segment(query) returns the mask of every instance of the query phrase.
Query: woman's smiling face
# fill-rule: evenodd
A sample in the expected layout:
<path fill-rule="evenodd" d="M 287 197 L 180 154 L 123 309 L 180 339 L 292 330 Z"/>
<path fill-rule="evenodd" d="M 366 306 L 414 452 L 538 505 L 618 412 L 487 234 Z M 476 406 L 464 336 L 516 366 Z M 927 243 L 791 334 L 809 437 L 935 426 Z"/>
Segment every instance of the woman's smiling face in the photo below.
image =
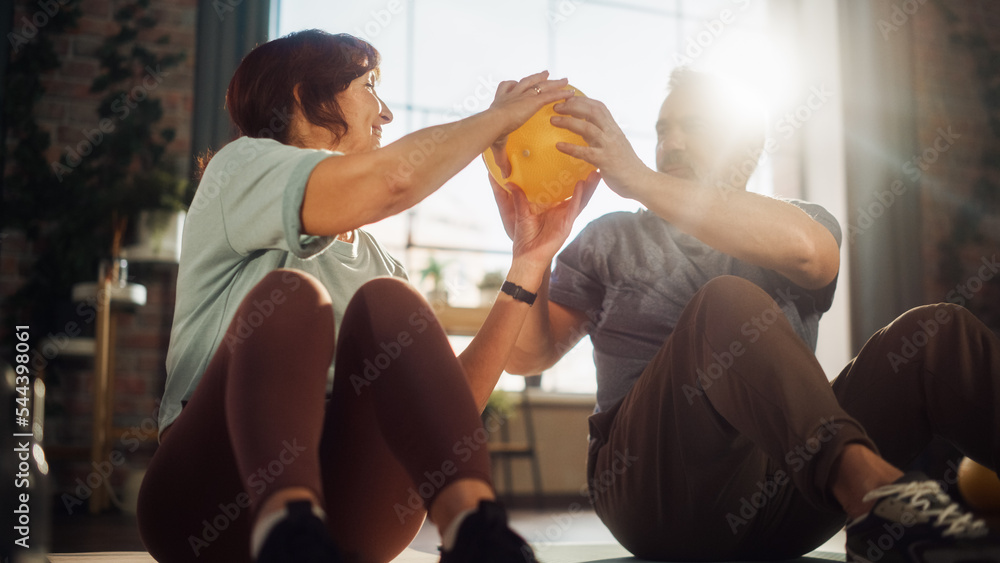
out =
<path fill-rule="evenodd" d="M 382 126 L 392 121 L 393 115 L 384 102 L 375 91 L 376 74 L 374 70 L 364 74 L 353 80 L 347 88 L 335 97 L 347 125 L 347 130 L 339 140 L 332 149 L 346 154 L 367 152 L 381 147 Z"/>

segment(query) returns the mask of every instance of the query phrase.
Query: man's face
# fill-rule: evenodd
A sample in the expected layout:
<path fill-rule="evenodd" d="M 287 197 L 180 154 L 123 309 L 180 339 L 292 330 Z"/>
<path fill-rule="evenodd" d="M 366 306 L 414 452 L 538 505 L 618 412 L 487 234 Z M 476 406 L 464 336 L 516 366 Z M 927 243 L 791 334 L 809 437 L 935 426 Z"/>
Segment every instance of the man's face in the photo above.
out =
<path fill-rule="evenodd" d="M 671 93 L 662 104 L 656 125 L 657 140 L 656 161 L 658 171 L 676 177 L 693 180 L 706 180 L 712 175 L 713 161 L 718 155 L 714 154 L 714 149 L 719 146 L 716 131 L 717 127 L 708 108 L 702 107 L 707 105 L 689 90 L 679 89 Z"/>
<path fill-rule="evenodd" d="M 741 159 L 745 159 L 747 147 L 743 144 L 734 142 L 734 133 L 739 126 L 726 116 L 725 108 L 717 107 L 722 103 L 719 99 L 704 95 L 694 88 L 680 88 L 670 93 L 661 106 L 656 126 L 657 139 L 656 162 L 658 171 L 676 177 L 710 183 L 729 177 L 731 167 Z"/>

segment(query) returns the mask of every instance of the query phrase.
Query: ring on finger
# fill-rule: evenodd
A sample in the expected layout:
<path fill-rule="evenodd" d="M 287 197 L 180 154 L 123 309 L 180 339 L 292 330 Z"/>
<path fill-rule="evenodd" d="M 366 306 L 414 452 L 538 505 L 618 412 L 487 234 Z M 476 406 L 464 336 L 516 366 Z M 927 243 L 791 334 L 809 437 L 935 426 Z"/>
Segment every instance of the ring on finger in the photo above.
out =
<path fill-rule="evenodd" d="M 541 93 L 542 91 L 540 87 L 536 85 L 532 87 L 536 94 L 536 95 Z"/>

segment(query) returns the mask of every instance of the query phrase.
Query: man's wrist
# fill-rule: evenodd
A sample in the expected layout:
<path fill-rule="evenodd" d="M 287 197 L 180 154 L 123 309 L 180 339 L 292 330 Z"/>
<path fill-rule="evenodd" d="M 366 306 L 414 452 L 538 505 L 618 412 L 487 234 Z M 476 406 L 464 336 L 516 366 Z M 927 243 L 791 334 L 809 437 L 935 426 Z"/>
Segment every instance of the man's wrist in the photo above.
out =
<path fill-rule="evenodd" d="M 643 165 L 640 167 L 636 167 L 633 172 L 626 181 L 632 194 L 634 199 L 647 206 L 646 201 L 651 193 L 655 193 L 658 187 L 666 175 L 650 168 L 647 166 Z"/>

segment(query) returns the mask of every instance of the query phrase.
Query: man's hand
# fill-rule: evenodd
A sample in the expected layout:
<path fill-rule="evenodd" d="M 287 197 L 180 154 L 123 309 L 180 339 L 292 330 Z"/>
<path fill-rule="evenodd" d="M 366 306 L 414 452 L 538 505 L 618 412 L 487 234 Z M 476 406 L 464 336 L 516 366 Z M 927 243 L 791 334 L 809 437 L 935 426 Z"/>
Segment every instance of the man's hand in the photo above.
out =
<path fill-rule="evenodd" d="M 562 115 L 551 118 L 552 124 L 578 134 L 584 138 L 589 146 L 581 146 L 563 142 L 556 143 L 557 149 L 569 155 L 583 160 L 595 165 L 610 188 L 621 196 L 632 199 L 635 197 L 631 190 L 637 175 L 649 169 L 640 159 L 605 105 L 599 101 L 581 96 L 577 96 L 555 105 L 554 110 Z"/>

